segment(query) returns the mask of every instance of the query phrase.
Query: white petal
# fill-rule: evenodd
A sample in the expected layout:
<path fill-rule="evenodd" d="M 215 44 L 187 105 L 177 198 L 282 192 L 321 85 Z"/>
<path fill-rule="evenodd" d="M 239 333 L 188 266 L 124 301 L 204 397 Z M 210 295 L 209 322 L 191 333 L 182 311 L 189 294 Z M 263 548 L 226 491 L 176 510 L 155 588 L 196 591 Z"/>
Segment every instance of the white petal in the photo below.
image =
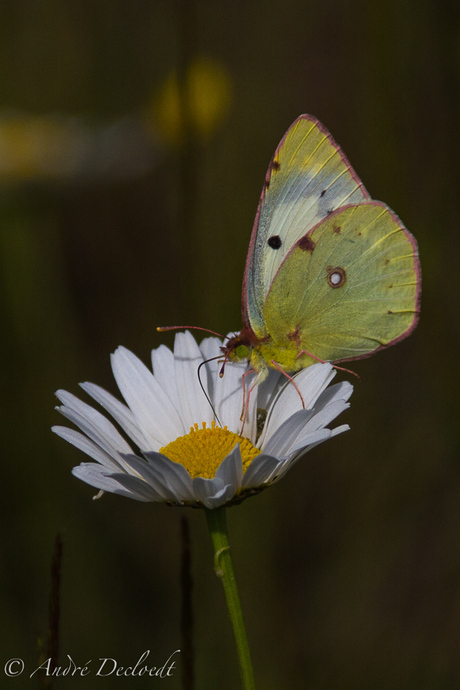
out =
<path fill-rule="evenodd" d="M 192 480 L 187 470 L 181 465 L 172 461 L 161 453 L 144 453 L 150 466 L 161 476 L 165 486 L 177 496 L 176 500 L 190 502 L 195 500 L 192 487 Z"/>
<path fill-rule="evenodd" d="M 343 424 L 345 425 L 342 425 L 333 429 L 331 435 L 331 437 L 335 436 L 344 432 L 350 430 L 350 426 L 347 424 Z"/>
<path fill-rule="evenodd" d="M 200 426 L 203 420 L 209 425 L 214 417 L 211 407 L 201 386 L 198 376 L 198 368 L 203 360 L 199 347 L 190 332 L 176 334 L 174 349 L 176 376 L 181 418 L 184 428 L 183 435 L 197 422 Z M 201 367 L 200 372 L 201 382 L 205 391 L 207 391 L 207 374 L 206 367 Z"/>
<path fill-rule="evenodd" d="M 85 435 L 73 429 L 67 427 L 57 426 L 53 426 L 52 431 L 75 447 L 82 451 L 111 471 L 118 471 L 123 468 L 125 464 L 120 456 L 113 457 L 103 450 Z"/>
<path fill-rule="evenodd" d="M 174 355 L 170 349 L 164 345 L 160 345 L 157 349 L 152 350 L 151 355 L 153 372 L 156 379 L 165 393 L 170 399 L 176 410 L 180 410 L 176 384 Z"/>
<path fill-rule="evenodd" d="M 317 399 L 336 375 L 336 371 L 330 363 L 318 363 L 302 370 L 294 376 L 295 382 L 301 392 L 307 409 L 313 407 Z M 293 392 L 291 389 L 290 393 L 292 397 Z"/>
<path fill-rule="evenodd" d="M 111 394 L 95 384 L 87 382 L 79 384 L 88 394 L 110 413 L 126 433 L 140 449 L 146 447 L 147 440 L 140 430 L 130 409 L 125 405 L 119 401 Z"/>
<path fill-rule="evenodd" d="M 316 445 L 332 436 L 332 432 L 330 429 L 321 427 L 317 429 L 308 431 L 303 430 L 290 449 L 290 455 L 306 449 L 310 449 L 310 446 Z"/>
<path fill-rule="evenodd" d="M 202 501 L 205 507 L 209 509 L 214 509 L 224 505 L 233 498 L 234 494 L 233 488 L 230 484 L 223 489 L 215 495 L 207 498 Z"/>
<path fill-rule="evenodd" d="M 135 476 L 128 474 L 115 474 L 111 477 L 116 480 L 125 488 L 130 491 L 137 500 L 143 500 L 159 502 L 163 502 L 163 498 L 150 484 Z"/>
<path fill-rule="evenodd" d="M 55 408 L 77 426 L 92 440 L 105 451 L 119 462 L 118 455 L 120 452 L 129 453 L 133 451 L 111 422 L 105 417 L 93 408 L 80 400 L 74 395 L 61 390 L 56 392 L 56 395 L 65 405 Z"/>
<path fill-rule="evenodd" d="M 243 468 L 241 454 L 239 445 L 238 443 L 222 462 L 217 471 L 215 477 L 222 480 L 223 484 L 233 486 L 235 493 L 241 485 L 243 474 Z"/>
<path fill-rule="evenodd" d="M 203 356 L 204 361 L 205 360 L 217 357 L 223 356 L 221 348 L 222 346 L 222 341 L 217 337 L 207 337 L 200 343 L 199 348 Z M 221 365 L 217 359 L 213 359 L 213 362 L 209 362 L 210 370 L 213 371 L 219 371 L 221 366 Z"/>
<path fill-rule="evenodd" d="M 200 501 L 208 508 L 215 508 L 225 504 L 228 501 L 232 499 L 235 494 L 234 488 L 230 485 L 223 485 L 222 481 L 216 478 L 212 479 L 199 478 L 193 479 L 193 487 L 194 493 L 199 501 Z"/>
<path fill-rule="evenodd" d="M 302 408 L 302 402 L 299 395 L 298 389 L 302 395 L 306 410 L 312 408 L 318 397 L 327 386 L 335 375 L 335 371 L 330 363 L 324 364 L 315 364 L 307 368 L 302 370 L 294 376 L 295 386 L 289 381 L 284 385 L 275 400 L 269 412 L 263 432 L 258 442 L 258 447 L 263 447 L 265 442 L 284 421 L 297 411 Z"/>
<path fill-rule="evenodd" d="M 319 409 L 337 400 L 342 400 L 347 402 L 353 392 L 353 386 L 347 381 L 343 381 L 330 386 L 319 396 L 314 408 Z"/>
<path fill-rule="evenodd" d="M 135 355 L 125 348 L 119 347 L 111 358 L 113 372 L 118 386 L 122 394 L 133 413 L 141 430 L 149 441 L 149 450 L 157 450 L 184 433 L 184 427 L 176 410 L 170 400 L 152 374 L 148 369 Z"/>
<path fill-rule="evenodd" d="M 255 384 L 259 375 L 251 373 L 251 375 L 246 376 L 244 380 L 245 406 L 246 404 L 244 424 L 241 434 L 250 439 L 253 444 L 255 444 L 257 433 L 257 414 L 259 405 L 258 402 L 259 384 Z"/>
<path fill-rule="evenodd" d="M 350 404 L 341 400 L 337 400 L 329 404 L 311 417 L 306 425 L 305 430 L 310 431 L 325 427 L 347 408 L 348 408 Z"/>
<path fill-rule="evenodd" d="M 136 474 L 158 494 L 160 495 L 162 500 L 176 502 L 174 501 L 180 500 L 173 490 L 168 485 L 161 470 L 157 468 L 155 464 L 150 463 L 145 460 L 133 455 L 131 455 L 124 458 L 127 463 L 129 463 L 131 470 L 130 475 Z"/>
<path fill-rule="evenodd" d="M 223 362 L 222 343 L 218 338 L 214 337 L 210 338 L 206 338 L 200 343 L 199 348 L 206 363 L 204 366 L 207 371 L 208 392 L 211 398 L 214 399 L 216 384 L 219 379 L 219 373 Z"/>
<path fill-rule="evenodd" d="M 291 451 L 291 447 L 302 430 L 312 415 L 311 410 L 299 410 L 282 423 L 276 430 L 272 437 L 268 440 L 263 449 L 263 453 L 277 457 L 286 457 Z"/>
<path fill-rule="evenodd" d="M 107 470 L 103 467 L 94 463 L 83 463 L 72 469 L 72 474 L 79 479 L 92 486 L 98 489 L 109 492 L 125 496 L 140 501 L 149 501 L 154 499 L 144 497 L 137 492 L 133 493 L 131 490 L 124 487 L 117 481 L 107 474 Z"/>
<path fill-rule="evenodd" d="M 268 442 L 265 451 L 278 456 L 283 456 L 290 455 L 331 436 L 331 431 L 324 428 L 342 412 L 350 406 L 340 398 L 328 404 L 322 409 L 316 410 L 320 405 L 320 399 L 313 410 L 307 411 L 307 415 L 304 418 L 303 424 L 301 424 L 301 417 L 297 415 L 293 415 L 288 422 L 297 418 L 298 422 L 302 425 L 297 429 L 297 433 L 292 433 L 290 439 L 285 428 L 287 422 L 282 425 Z M 336 398 L 337 391 L 328 398 L 332 399 Z M 318 432 L 327 431 L 327 434 L 321 434 L 318 438 Z M 284 440 L 284 445 L 280 442 Z"/>
<path fill-rule="evenodd" d="M 221 480 L 203 478 L 201 477 L 197 477 L 192 480 L 193 488 L 193 492 L 197 499 L 198 500 L 202 501 L 210 496 L 212 496 L 221 491 L 226 487 Z"/>
<path fill-rule="evenodd" d="M 280 464 L 279 459 L 263 454 L 259 454 L 251 463 L 244 475 L 242 483 L 243 488 L 257 487 L 265 483 L 269 477 L 273 474 L 276 469 Z"/>
<path fill-rule="evenodd" d="M 208 372 L 209 392 L 212 397 L 215 410 L 219 419 L 229 430 L 239 434 L 242 426 L 243 396 L 243 386 L 242 377 L 250 369 L 246 361 L 238 362 L 226 361 L 223 374 L 220 378 L 224 357 L 222 351 L 222 342 L 216 338 L 207 338 L 201 343 L 200 348 L 204 358 L 208 359 L 221 355 L 220 359 L 214 359 L 207 364 Z M 250 437 L 250 431 L 249 427 L 252 423 L 253 415 L 252 411 L 245 423 L 245 436 Z M 246 390 L 250 382 L 246 379 Z"/>
<path fill-rule="evenodd" d="M 274 369 L 270 368 L 267 376 L 258 387 L 258 399 L 257 403 L 258 407 L 268 412 L 275 399 L 278 394 L 281 387 L 285 382 L 286 380 L 282 373 Z"/>
<path fill-rule="evenodd" d="M 239 434 L 242 426 L 242 418 L 244 401 L 243 398 L 243 383 L 242 376 L 247 370 L 247 366 L 245 362 L 239 363 L 227 362 L 224 370 L 224 374 L 222 378 L 218 377 L 216 381 L 215 404 L 216 411 L 220 421 L 232 432 Z M 245 426 L 244 435 L 250 438 L 250 419 L 246 419 Z M 246 386 L 248 385 L 246 376 Z"/>
<path fill-rule="evenodd" d="M 280 464 L 280 469 L 275 474 L 277 481 L 286 474 L 297 461 L 304 457 L 305 454 L 326 440 L 340 433 L 349 430 L 349 425 L 343 425 L 331 431 L 328 429 L 322 429 L 318 430 L 311 435 L 307 446 L 293 452 L 289 457 Z"/>

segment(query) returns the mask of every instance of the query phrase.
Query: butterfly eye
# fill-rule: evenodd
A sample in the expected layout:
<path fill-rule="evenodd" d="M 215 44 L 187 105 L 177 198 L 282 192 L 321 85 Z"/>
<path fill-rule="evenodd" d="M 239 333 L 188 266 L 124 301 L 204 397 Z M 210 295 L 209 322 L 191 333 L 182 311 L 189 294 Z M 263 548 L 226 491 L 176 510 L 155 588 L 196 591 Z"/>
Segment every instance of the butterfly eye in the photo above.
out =
<path fill-rule="evenodd" d="M 276 235 L 274 235 L 269 238 L 267 242 L 269 246 L 273 249 L 278 249 L 281 247 L 282 243 L 280 236 Z"/>
<path fill-rule="evenodd" d="M 341 267 L 327 267 L 327 277 L 328 283 L 331 288 L 338 288 L 345 284 L 346 280 L 346 271 Z"/>
<path fill-rule="evenodd" d="M 245 359 L 249 357 L 250 352 L 248 347 L 244 344 L 240 344 L 235 348 L 234 353 L 236 357 L 237 360 Z"/>

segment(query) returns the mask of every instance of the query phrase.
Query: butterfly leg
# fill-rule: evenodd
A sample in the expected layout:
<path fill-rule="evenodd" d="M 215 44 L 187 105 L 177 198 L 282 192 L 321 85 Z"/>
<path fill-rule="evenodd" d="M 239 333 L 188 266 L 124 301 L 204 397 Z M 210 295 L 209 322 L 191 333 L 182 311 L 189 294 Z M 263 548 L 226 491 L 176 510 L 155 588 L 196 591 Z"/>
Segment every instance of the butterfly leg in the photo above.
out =
<path fill-rule="evenodd" d="M 297 356 L 297 359 L 301 357 L 304 353 L 305 354 L 309 356 L 313 359 L 320 363 L 326 363 L 326 361 L 321 359 L 317 357 L 311 353 L 305 350 L 301 350 Z M 334 364 L 331 365 L 336 369 L 350 374 L 356 377 L 360 380 L 360 379 L 359 375 L 355 372 L 346 368 L 341 367 Z"/>
<path fill-rule="evenodd" d="M 246 420 L 249 408 L 249 404 L 250 396 L 255 387 L 265 379 L 267 375 L 267 370 L 265 369 L 258 371 L 255 379 L 248 389 L 246 394 L 246 384 L 245 379 L 248 375 L 256 373 L 256 369 L 252 368 L 243 374 L 242 378 L 243 392 L 243 406 L 240 418 L 240 421 L 242 421 L 242 425 L 240 435 L 244 434 L 243 433 L 244 427 Z"/>
<path fill-rule="evenodd" d="M 286 372 L 280 366 L 276 361 L 272 360 L 271 361 L 272 366 L 285 376 L 293 385 L 299 396 L 302 404 L 302 408 L 305 409 L 305 403 L 302 395 L 293 378 Z"/>

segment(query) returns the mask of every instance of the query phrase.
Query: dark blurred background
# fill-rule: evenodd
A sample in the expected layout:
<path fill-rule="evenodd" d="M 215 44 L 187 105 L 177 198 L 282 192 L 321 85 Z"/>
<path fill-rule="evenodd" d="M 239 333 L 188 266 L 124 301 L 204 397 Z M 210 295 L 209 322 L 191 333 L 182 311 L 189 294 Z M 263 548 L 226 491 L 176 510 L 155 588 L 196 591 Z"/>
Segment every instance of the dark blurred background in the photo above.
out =
<path fill-rule="evenodd" d="M 228 512 L 230 535 L 259 689 L 396 689 L 460 688 L 460 483 L 458 409 L 458 217 L 460 25 L 458 3 L 433 0 L 234 2 L 134 0 L 0 0 L 0 189 L 1 593 L 0 675 L 7 659 L 22 656 L 29 672 L 37 665 L 36 634 L 46 635 L 52 549 L 57 532 L 64 541 L 60 659 L 65 666 L 67 653 L 79 664 L 110 655 L 126 666 L 150 648 L 152 663 L 161 663 L 180 646 L 180 518 L 185 512 L 190 522 L 193 565 L 197 688 L 228 690 L 239 687 L 238 669 L 221 586 L 213 573 L 210 543 L 202 511 L 184 511 L 109 495 L 93 503 L 94 491 L 69 473 L 85 457 L 50 433 L 50 425 L 63 422 L 53 408 L 56 388 L 78 392 L 78 381 L 91 380 L 116 393 L 108 356 L 121 343 L 148 362 L 150 349 L 174 338 L 156 333 L 156 325 L 201 325 L 222 332 L 241 328 L 240 291 L 249 237 L 267 165 L 283 133 L 300 113 L 311 112 L 331 130 L 372 196 L 391 205 L 419 241 L 423 277 L 422 316 L 410 339 L 352 367 L 363 379 L 356 383 L 351 408 L 339 421 L 351 424 L 351 431 L 312 451 L 280 484 Z M 60 679 L 55 688 L 181 687 L 179 670 L 168 679 Z M 27 676 L 1 682 L 5 688 L 37 687 Z"/>

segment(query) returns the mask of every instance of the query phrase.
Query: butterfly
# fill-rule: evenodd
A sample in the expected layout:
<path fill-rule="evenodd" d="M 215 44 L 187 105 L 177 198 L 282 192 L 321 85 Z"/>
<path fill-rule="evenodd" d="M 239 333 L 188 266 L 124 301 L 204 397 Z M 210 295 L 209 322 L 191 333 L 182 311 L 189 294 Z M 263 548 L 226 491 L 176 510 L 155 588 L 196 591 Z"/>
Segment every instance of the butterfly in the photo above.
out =
<path fill-rule="evenodd" d="M 244 275 L 242 294 L 242 331 L 228 340 L 222 350 L 226 360 L 248 360 L 258 383 L 266 377 L 271 367 L 288 374 L 298 371 L 318 361 L 341 362 L 366 357 L 407 337 L 416 326 L 420 309 L 421 275 L 416 241 L 393 211 L 383 203 L 372 199 L 339 147 L 325 127 L 311 115 L 301 115 L 287 131 L 275 152 L 267 171 L 251 237 Z"/>

